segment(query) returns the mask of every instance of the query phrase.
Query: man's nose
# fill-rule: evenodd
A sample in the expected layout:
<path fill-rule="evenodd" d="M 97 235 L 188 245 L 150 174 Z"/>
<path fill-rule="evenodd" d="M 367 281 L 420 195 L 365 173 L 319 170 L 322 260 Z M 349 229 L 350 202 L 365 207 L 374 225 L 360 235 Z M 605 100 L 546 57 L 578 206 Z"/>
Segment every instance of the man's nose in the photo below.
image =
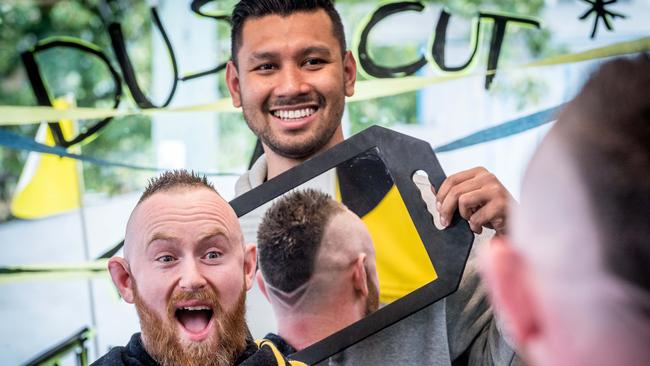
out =
<path fill-rule="evenodd" d="M 303 72 L 299 67 L 283 67 L 280 73 L 281 77 L 279 84 L 276 88 L 276 95 L 279 97 L 290 97 L 302 94 L 306 94 L 310 92 L 310 86 L 307 81 Z"/>
<path fill-rule="evenodd" d="M 183 265 L 181 270 L 181 274 L 180 278 L 179 285 L 183 290 L 188 291 L 194 291 L 203 288 L 207 283 L 207 282 L 201 271 L 200 265 L 197 261 L 191 260 L 187 260 Z"/>

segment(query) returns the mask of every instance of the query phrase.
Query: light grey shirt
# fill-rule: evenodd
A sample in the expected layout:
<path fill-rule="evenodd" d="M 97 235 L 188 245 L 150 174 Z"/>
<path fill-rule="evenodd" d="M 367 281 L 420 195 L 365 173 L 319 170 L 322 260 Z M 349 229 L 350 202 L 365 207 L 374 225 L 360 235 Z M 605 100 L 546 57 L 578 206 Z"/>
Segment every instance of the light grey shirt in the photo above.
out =
<path fill-rule="evenodd" d="M 451 295 L 403 319 L 322 362 L 317 365 L 353 365 L 357 366 L 404 365 L 427 365 L 440 366 L 453 365 L 522 365 L 521 361 L 515 354 L 512 348 L 501 334 L 486 293 L 476 269 L 476 248 L 486 243 L 495 233 L 491 230 L 484 230 L 483 234 L 475 236 L 474 245 L 458 290 Z M 247 173 L 240 177 L 235 186 L 236 195 L 240 195 L 262 184 L 266 178 L 267 170 L 265 157 L 262 155 Z M 468 362 L 461 364 L 461 359 Z"/>

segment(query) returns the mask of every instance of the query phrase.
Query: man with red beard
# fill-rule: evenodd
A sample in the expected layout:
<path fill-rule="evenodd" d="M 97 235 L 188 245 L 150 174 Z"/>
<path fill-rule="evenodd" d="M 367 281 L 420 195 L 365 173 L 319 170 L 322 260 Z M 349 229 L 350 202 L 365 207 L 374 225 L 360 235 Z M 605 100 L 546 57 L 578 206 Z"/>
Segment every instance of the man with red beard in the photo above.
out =
<path fill-rule="evenodd" d="M 126 347 L 115 347 L 93 365 L 162 365 L 166 366 L 209 365 L 269 365 L 284 364 L 284 360 L 276 358 L 270 344 L 263 342 L 261 347 L 251 340 L 245 321 L 245 294 L 251 287 L 256 264 L 256 248 L 252 245 L 244 245 L 240 227 L 234 211 L 206 179 L 184 171 L 171 171 L 151 180 L 132 213 L 127 224 L 123 257 L 112 257 L 107 268 L 124 301 L 135 304 L 140 320 L 142 333 L 135 333 Z"/>

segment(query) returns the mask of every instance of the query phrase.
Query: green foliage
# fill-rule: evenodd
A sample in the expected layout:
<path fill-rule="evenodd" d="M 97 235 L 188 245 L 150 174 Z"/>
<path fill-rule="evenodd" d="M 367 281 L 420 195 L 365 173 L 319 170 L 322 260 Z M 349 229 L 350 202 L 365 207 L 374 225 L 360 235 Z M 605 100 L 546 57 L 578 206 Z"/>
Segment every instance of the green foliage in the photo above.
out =
<path fill-rule="evenodd" d="M 0 105 L 37 105 L 19 57 L 20 52 L 30 48 L 38 41 L 53 36 L 69 36 L 97 44 L 117 68 L 107 32 L 108 21 L 120 21 L 127 41 L 127 46 L 140 86 L 147 92 L 151 83 L 151 17 L 146 1 L 96 0 L 16 1 L 0 4 Z M 113 84 L 106 66 L 94 57 L 71 49 L 52 49 L 38 55 L 37 59 L 52 97 L 72 96 L 79 107 L 108 107 L 112 105 Z M 137 116 L 116 119 L 93 140 L 82 147 L 83 154 L 143 165 L 154 165 L 151 141 L 151 123 L 148 117 Z M 374 124 L 389 126 L 398 123 L 417 123 L 417 91 L 349 105 L 348 115 L 352 134 Z M 232 170 L 247 164 L 256 141 L 239 113 L 219 114 L 218 170 Z M 509 26 L 499 66 L 515 65 L 561 51 L 549 47 L 549 32 Z M 445 6 L 453 15 L 467 21 L 481 11 L 497 11 L 538 17 L 544 5 L 544 0 L 517 1 L 508 0 L 431 0 L 424 3 Z M 114 194 L 138 188 L 149 173 L 83 164 L 86 191 Z M 6 204 L 12 193 L 27 156 L 25 152 L 0 148 L 0 222 L 6 215 Z M 498 79 L 490 93 L 498 93 L 507 99 L 513 98 L 521 109 L 546 91 L 543 81 L 530 77 L 502 80 Z M 424 44 L 371 44 L 371 54 L 384 65 L 393 66 L 418 59 L 420 50 L 429 46 Z M 344 16 L 350 48 L 352 35 L 365 15 L 378 5 L 379 1 L 338 0 L 337 5 Z M 226 60 L 230 50 L 229 27 L 220 21 L 218 27 L 218 60 Z M 235 0 L 209 3 L 204 9 L 231 10 Z M 36 125 L 3 128 L 29 136 L 35 135 Z M 221 72 L 219 85 L 220 95 L 228 96 Z M 482 52 L 476 67 L 484 68 L 487 52 Z M 124 86 L 123 104 L 133 104 Z M 81 122 L 82 128 L 96 121 Z M 434 28 L 436 19 L 432 19 L 431 32 Z M 184 11 L 190 11 L 188 6 L 183 6 Z M 486 50 L 488 45 L 484 44 L 480 48 Z"/>
<path fill-rule="evenodd" d="M 388 127 L 397 123 L 406 124 L 413 124 L 418 123 L 417 118 L 417 92 L 410 92 L 394 96 L 379 98 L 358 103 L 348 103 L 350 130 L 351 135 L 373 125 L 379 125 Z M 373 47 L 369 50 L 374 60 L 378 60 L 382 66 L 393 66 L 411 62 L 419 58 L 418 49 L 415 45 L 398 47 L 388 46 L 377 46 Z M 359 81 L 364 79 L 360 74 Z"/>
<path fill-rule="evenodd" d="M 348 105 L 349 116 L 350 120 L 350 133 L 353 134 L 361 131 L 373 125 L 379 125 L 388 127 L 397 123 L 404 124 L 417 124 L 417 92 L 411 92 L 395 96 L 379 98 L 361 103 L 352 103 Z"/>
<path fill-rule="evenodd" d="M 100 157 L 107 160 L 151 167 L 155 166 L 153 150 L 151 144 L 151 125 L 149 117 L 139 116 L 132 116 L 116 119 L 103 129 L 99 137 L 82 147 L 83 154 Z M 122 168 L 106 168 L 91 164 L 84 164 L 84 175 L 85 187 L 87 191 L 102 192 L 110 195 L 134 191 L 141 188 L 146 182 L 147 178 L 153 173 L 149 171 L 138 171 Z"/>
<path fill-rule="evenodd" d="M 256 142 L 256 137 L 248 127 L 242 113 L 236 112 L 234 113 L 223 113 L 219 114 L 218 118 L 219 140 L 217 146 L 217 165 L 216 170 L 222 172 L 228 172 L 241 171 L 241 167 L 248 167 Z M 218 58 L 219 62 L 229 59 L 230 51 L 230 27 L 224 25 L 220 22 L 218 28 Z M 222 97 L 226 97 L 230 95 L 225 80 L 225 72 L 221 72 L 218 76 L 218 94 Z"/>
<path fill-rule="evenodd" d="M 20 59 L 20 53 L 32 47 L 37 41 L 56 36 L 68 36 L 96 44 L 112 60 L 116 60 L 110 49 L 110 40 L 107 33 L 107 22 L 112 20 L 121 22 L 129 50 L 139 50 L 130 54 L 140 82 L 145 88 L 150 82 L 150 38 L 151 20 L 146 2 L 109 2 L 103 14 L 111 13 L 111 19 L 103 19 L 100 10 L 100 0 L 62 0 L 45 2 L 17 1 L 0 5 L 0 105 L 37 105 Z M 36 58 L 51 97 L 72 96 L 78 106 L 91 107 L 111 107 L 114 86 L 106 66 L 93 56 L 67 48 L 56 48 L 39 53 Z M 150 138 L 150 120 L 144 117 L 131 117 L 111 122 L 92 142 L 82 147 L 85 154 L 119 161 L 146 162 L 151 153 Z M 134 182 L 141 181 L 137 172 L 98 167 L 84 164 L 85 190 L 111 194 L 134 189 Z M 24 152 L 0 148 L 0 221 L 8 216 L 8 204 L 28 154 Z M 34 136 L 37 125 L 2 127 L 27 136 Z M 80 128 L 96 123 L 96 121 L 80 122 Z"/>
<path fill-rule="evenodd" d="M 241 113 L 223 113 L 218 116 L 219 136 L 219 143 L 217 147 L 217 171 L 224 172 L 228 172 L 241 171 L 241 167 L 247 167 L 252 156 L 256 141 L 256 137 L 249 129 Z"/>

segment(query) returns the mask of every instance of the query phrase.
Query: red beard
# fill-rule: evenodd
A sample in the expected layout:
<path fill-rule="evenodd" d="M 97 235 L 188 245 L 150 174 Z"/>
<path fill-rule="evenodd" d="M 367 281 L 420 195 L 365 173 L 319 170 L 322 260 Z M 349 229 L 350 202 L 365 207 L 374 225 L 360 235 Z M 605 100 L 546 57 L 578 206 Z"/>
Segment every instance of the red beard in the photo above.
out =
<path fill-rule="evenodd" d="M 246 291 L 244 287 L 233 311 L 225 312 L 221 306 L 216 290 L 210 287 L 204 290 L 193 292 L 175 292 L 169 301 L 167 307 L 167 319 L 163 320 L 140 299 L 134 282 L 135 304 L 140 320 L 143 344 L 150 356 L 163 366 L 191 366 L 208 365 L 221 366 L 232 365 L 245 348 L 248 331 L 245 321 L 245 299 Z M 214 321 L 214 332 L 205 340 L 198 342 L 182 341 L 178 335 L 178 329 L 175 304 L 181 301 L 191 300 L 193 299 L 210 302 L 212 308 Z"/>

